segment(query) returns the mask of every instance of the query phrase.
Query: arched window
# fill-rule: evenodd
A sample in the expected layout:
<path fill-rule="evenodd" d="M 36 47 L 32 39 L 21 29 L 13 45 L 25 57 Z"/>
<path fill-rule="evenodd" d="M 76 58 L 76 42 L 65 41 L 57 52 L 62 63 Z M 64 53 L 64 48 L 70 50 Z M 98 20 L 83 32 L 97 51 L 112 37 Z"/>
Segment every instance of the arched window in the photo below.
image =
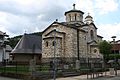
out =
<path fill-rule="evenodd" d="M 52 45 L 55 46 L 56 42 L 54 41 L 53 40 Z"/>
<path fill-rule="evenodd" d="M 90 31 L 91 38 L 93 41 L 94 37 L 94 33 L 93 30 Z"/>
<path fill-rule="evenodd" d="M 71 22 L 71 15 L 69 13 L 69 19 Z"/>
<path fill-rule="evenodd" d="M 77 14 L 75 14 L 75 22 L 77 19 Z"/>
<path fill-rule="evenodd" d="M 94 49 L 94 53 L 97 53 L 97 49 Z"/>
<path fill-rule="evenodd" d="M 48 42 L 47 40 L 45 45 L 46 45 L 47 48 L 48 46 Z"/>

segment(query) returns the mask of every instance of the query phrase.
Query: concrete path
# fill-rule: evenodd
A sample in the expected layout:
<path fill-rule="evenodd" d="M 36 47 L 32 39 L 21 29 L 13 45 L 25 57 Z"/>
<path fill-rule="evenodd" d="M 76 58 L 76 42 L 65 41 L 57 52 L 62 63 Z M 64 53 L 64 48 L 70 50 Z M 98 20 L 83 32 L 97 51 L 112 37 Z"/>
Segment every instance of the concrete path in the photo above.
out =
<path fill-rule="evenodd" d="M 1 77 L 0 75 L 0 80 L 19 80 L 21 79 L 16 79 L 5 77 Z"/>
<path fill-rule="evenodd" d="M 58 78 L 55 80 L 120 80 L 120 70 L 118 70 L 118 75 L 116 76 L 112 75 L 114 76 L 110 75 L 110 74 L 109 70 L 107 73 L 106 71 L 106 76 L 98 77 L 94 79 L 87 79 L 87 75 L 83 75 L 70 77 Z M 102 74 L 105 75 L 105 72 Z M 51 80 L 53 80 L 52 78 Z M 89 75 L 89 77 L 90 77 L 90 76 Z"/>

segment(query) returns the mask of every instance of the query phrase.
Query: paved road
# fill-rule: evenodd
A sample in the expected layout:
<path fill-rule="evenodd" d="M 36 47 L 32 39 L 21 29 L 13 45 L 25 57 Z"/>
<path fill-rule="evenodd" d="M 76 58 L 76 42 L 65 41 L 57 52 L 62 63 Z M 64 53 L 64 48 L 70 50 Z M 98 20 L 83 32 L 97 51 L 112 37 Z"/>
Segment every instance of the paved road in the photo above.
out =
<path fill-rule="evenodd" d="M 77 77 L 71 77 L 67 78 L 59 78 L 55 80 L 120 80 L 120 77 L 104 77 L 93 79 L 89 79 Z"/>
<path fill-rule="evenodd" d="M 106 72 L 106 76 L 102 77 L 98 77 L 95 79 L 87 79 L 87 75 L 75 76 L 71 77 L 59 78 L 55 79 L 58 80 L 120 80 L 120 70 L 118 70 L 118 76 L 117 77 L 113 76 L 112 75 L 111 77 L 109 72 Z M 105 74 L 105 73 L 104 72 L 104 74 Z"/>
<path fill-rule="evenodd" d="M 21 79 L 16 79 L 5 77 L 1 77 L 0 75 L 0 80 L 19 80 Z"/>

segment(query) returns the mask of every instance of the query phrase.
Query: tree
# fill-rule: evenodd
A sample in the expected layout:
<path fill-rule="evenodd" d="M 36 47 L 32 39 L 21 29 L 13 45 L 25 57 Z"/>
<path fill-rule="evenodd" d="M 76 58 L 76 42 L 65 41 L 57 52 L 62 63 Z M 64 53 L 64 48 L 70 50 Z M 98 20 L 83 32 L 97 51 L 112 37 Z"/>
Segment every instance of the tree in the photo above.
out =
<path fill-rule="evenodd" d="M 111 52 L 112 45 L 108 42 L 105 40 L 99 43 L 99 48 L 101 55 L 102 53 L 105 61 L 106 63 L 106 60 Z"/>

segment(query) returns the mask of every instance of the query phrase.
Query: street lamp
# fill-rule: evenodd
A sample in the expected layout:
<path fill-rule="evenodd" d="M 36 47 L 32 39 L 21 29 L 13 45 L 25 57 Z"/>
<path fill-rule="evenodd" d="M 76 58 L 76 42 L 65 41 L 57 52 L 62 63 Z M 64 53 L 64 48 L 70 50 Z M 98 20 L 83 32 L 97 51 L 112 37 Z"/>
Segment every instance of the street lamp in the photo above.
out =
<path fill-rule="evenodd" d="M 115 67 L 115 74 L 117 77 L 117 72 L 116 63 L 117 59 L 116 61 L 116 57 L 114 56 Z M 115 36 L 110 37 L 113 39 L 113 46 L 115 46 L 115 39 L 117 37 Z M 113 52 L 114 51 L 113 53 L 114 53 L 115 56 L 115 47 L 114 48 Z"/>

